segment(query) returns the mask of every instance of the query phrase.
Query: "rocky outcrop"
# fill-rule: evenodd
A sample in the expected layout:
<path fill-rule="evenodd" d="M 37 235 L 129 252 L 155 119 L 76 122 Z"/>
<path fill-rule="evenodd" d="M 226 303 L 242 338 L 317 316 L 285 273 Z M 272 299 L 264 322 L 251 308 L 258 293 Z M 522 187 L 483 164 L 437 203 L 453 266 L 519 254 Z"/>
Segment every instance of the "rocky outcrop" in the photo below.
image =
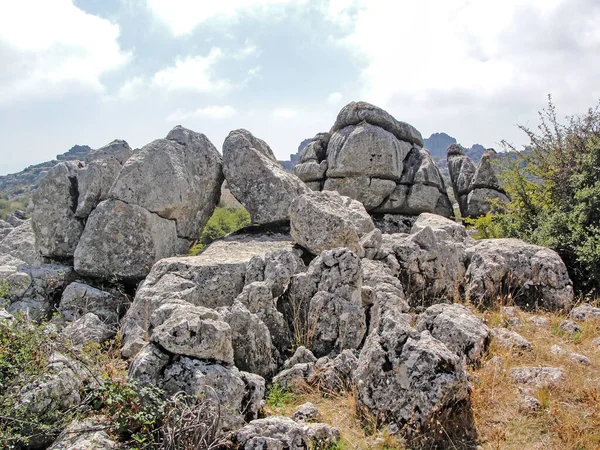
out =
<path fill-rule="evenodd" d="M 430 155 L 423 147 L 423 140 L 419 132 L 411 125 L 398 121 L 384 110 L 364 102 L 352 102 L 341 110 L 330 133 L 319 133 L 304 149 L 300 157 L 299 164 L 294 167 L 294 173 L 313 190 L 333 190 L 363 203 L 368 212 L 403 215 L 417 215 L 423 212 L 432 212 L 451 217 L 453 213 L 442 178 Z"/>
<path fill-rule="evenodd" d="M 42 180 L 33 197 L 35 207 L 32 218 L 32 227 L 35 234 L 36 249 L 44 257 L 56 260 L 68 260 L 72 257 L 84 228 L 82 220 L 75 216 L 78 204 L 79 191 L 78 184 L 78 171 L 83 166 L 80 162 L 68 161 L 59 164 L 52 168 Z"/>
<path fill-rule="evenodd" d="M 529 244 L 516 239 L 490 239 L 479 241 L 474 245 L 466 249 L 468 268 L 465 275 L 466 297 L 475 304 L 491 304 L 497 297 L 510 295 L 516 304 L 526 309 L 531 309 L 539 306 L 547 310 L 557 310 L 567 308 L 573 300 L 573 289 L 566 267 L 558 254 L 552 250 Z"/>
<path fill-rule="evenodd" d="M 496 157 L 496 152 L 492 149 L 486 150 L 476 166 L 459 145 L 453 144 L 447 148 L 447 156 L 448 168 L 455 196 L 458 202 L 462 217 L 478 217 L 484 215 L 492 209 L 494 202 L 506 203 L 510 200 L 502 187 L 496 175 L 493 163 Z"/>
<path fill-rule="evenodd" d="M 266 232 L 262 234 L 255 234 L 251 232 L 234 234 L 213 243 L 198 257 L 179 257 L 163 259 L 156 263 L 137 292 L 134 300 L 124 319 L 122 327 L 124 348 L 122 353 L 127 357 L 133 356 L 144 343 L 144 338 L 151 329 L 152 323 L 151 319 L 155 311 L 165 304 L 174 303 L 178 304 L 186 303 L 207 308 L 230 307 L 241 293 L 246 282 L 247 270 L 253 257 L 255 259 L 252 269 L 253 276 L 264 279 L 266 266 L 263 260 L 269 252 L 286 251 L 293 252 L 290 234 L 274 232 Z M 260 258 L 262 265 L 255 260 Z"/>
<path fill-rule="evenodd" d="M 103 291 L 80 282 L 73 282 L 66 287 L 62 294 L 58 310 L 62 317 L 69 322 L 74 321 L 87 314 L 92 313 L 107 324 L 114 325 L 118 322 L 125 300 L 121 294 L 114 293 Z"/>
<path fill-rule="evenodd" d="M 116 335 L 116 328 L 105 323 L 96 315 L 92 313 L 87 313 L 64 328 L 62 335 L 75 347 L 80 348 L 89 342 L 95 342 L 100 344 Z"/>
<path fill-rule="evenodd" d="M 342 247 L 347 247 L 360 256 L 364 256 L 364 249 L 361 243 L 361 238 L 374 229 L 373 221 L 360 203 L 348 197 L 344 197 L 335 192 L 312 192 L 296 198 L 292 203 L 290 209 L 291 233 L 296 242 L 313 254 L 317 255 L 326 250 Z"/>
<path fill-rule="evenodd" d="M 100 203 L 88 218 L 85 229 L 75 252 L 75 269 L 85 276 L 100 278 L 114 278 L 133 281 L 142 279 L 156 260 L 186 252 L 192 240 L 197 239 L 219 200 L 222 177 L 221 158 L 216 149 L 205 136 L 177 126 L 165 138 L 154 141 L 138 151 L 126 161 L 108 192 L 108 199 Z M 98 170 L 97 182 L 102 185 L 102 170 Z M 121 148 L 119 142 L 113 145 L 117 149 Z"/>
<path fill-rule="evenodd" d="M 31 220 L 27 220 L 21 225 L 11 229 L 10 233 L 6 235 L 6 237 L 0 241 L 0 256 L 9 256 L 24 263 L 31 265 L 37 265 L 42 263 L 42 259 L 39 253 L 36 249 L 35 238 Z"/>
<path fill-rule="evenodd" d="M 285 171 L 278 162 L 269 146 L 263 141 L 253 136 L 249 131 L 241 129 L 232 131 L 227 137 L 223 145 L 223 170 L 231 192 L 236 198 L 249 212 L 253 224 L 265 224 L 274 222 L 285 221 L 289 219 L 288 211 L 291 203 L 296 197 L 309 191 L 302 181 L 295 176 Z"/>

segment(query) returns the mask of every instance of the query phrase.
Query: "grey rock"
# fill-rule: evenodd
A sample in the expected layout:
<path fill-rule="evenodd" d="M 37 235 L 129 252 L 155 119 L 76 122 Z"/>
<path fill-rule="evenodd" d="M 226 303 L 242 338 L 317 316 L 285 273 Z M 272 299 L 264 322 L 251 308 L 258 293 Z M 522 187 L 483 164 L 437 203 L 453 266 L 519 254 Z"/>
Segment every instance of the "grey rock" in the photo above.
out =
<path fill-rule="evenodd" d="M 109 193 L 109 197 L 129 204 L 138 206 L 165 219 L 176 221 L 177 236 L 187 239 L 198 239 L 202 229 L 212 214 L 220 198 L 220 189 L 223 180 L 221 158 L 217 150 L 205 135 L 178 126 L 171 130 L 165 139 L 157 139 L 133 154 L 124 165 Z"/>
<path fill-rule="evenodd" d="M 175 255 L 183 250 L 181 241 L 177 237 L 175 222 L 158 216 L 139 206 L 112 199 L 100 203 L 89 217 L 85 229 L 74 255 L 75 270 L 82 275 L 97 278 L 111 279 L 115 277 L 124 280 L 139 280 L 145 277 L 154 263 L 159 259 Z"/>
<path fill-rule="evenodd" d="M 14 229 L 13 225 L 3 220 L 0 220 L 0 242 Z"/>
<path fill-rule="evenodd" d="M 574 334 L 578 332 L 581 332 L 581 329 L 578 324 L 572 321 L 568 320 L 564 320 L 559 324 L 559 328 L 568 334 Z"/>
<path fill-rule="evenodd" d="M 132 150 L 126 141 L 122 140 L 115 140 L 100 148 L 90 151 L 86 157 L 86 163 L 88 164 L 95 161 L 100 161 L 108 159 L 114 159 L 122 165 L 126 162 L 133 153 Z"/>
<path fill-rule="evenodd" d="M 565 356 L 569 358 L 574 361 L 587 366 L 591 365 L 590 359 L 584 355 L 577 353 L 572 353 L 567 351 L 561 347 L 555 344 L 550 347 L 550 353 L 560 356 Z"/>
<path fill-rule="evenodd" d="M 294 412 L 291 417 L 291 419 L 297 422 L 302 423 L 318 422 L 321 417 L 317 407 L 311 402 L 307 402 L 299 406 Z"/>
<path fill-rule="evenodd" d="M 306 183 L 311 182 L 324 180 L 328 168 L 328 164 L 326 160 L 319 162 L 312 160 L 297 165 L 293 167 L 293 172 L 298 178 Z"/>
<path fill-rule="evenodd" d="M 136 355 L 129 366 L 128 379 L 136 381 L 143 384 L 161 385 L 163 372 L 169 363 L 170 359 L 169 355 L 160 350 L 156 345 L 148 342 Z"/>
<path fill-rule="evenodd" d="M 381 246 L 382 242 L 382 231 L 376 228 L 372 231 L 366 234 L 361 238 L 359 243 L 361 247 L 365 250 L 365 258 L 370 259 L 374 259 L 378 252 Z"/>
<path fill-rule="evenodd" d="M 323 357 L 316 361 L 313 372 L 307 377 L 307 383 L 313 387 L 318 389 L 328 395 L 336 394 L 344 391 L 349 392 L 353 390 L 354 386 L 352 378 L 353 372 L 358 368 L 358 359 L 352 351 L 348 350 L 343 350 L 336 358 Z"/>
<path fill-rule="evenodd" d="M 583 304 L 572 309 L 569 315 L 572 319 L 577 320 L 583 321 L 587 320 L 600 319 L 600 308 L 593 306 L 589 304 Z"/>
<path fill-rule="evenodd" d="M 520 409 L 526 411 L 536 411 L 541 409 L 541 404 L 539 400 L 531 394 L 531 390 L 527 388 L 519 388 L 520 399 L 521 403 L 520 405 Z"/>
<path fill-rule="evenodd" d="M 525 367 L 515 367 L 510 370 L 510 376 L 512 381 L 518 384 L 540 387 L 558 384 L 566 379 L 565 373 L 562 369 L 558 368 L 542 366 L 532 367 Z"/>
<path fill-rule="evenodd" d="M 573 300 L 573 291 L 566 267 L 558 254 L 550 249 L 529 244 L 517 239 L 490 239 L 481 241 L 465 250 L 470 263 L 465 275 L 466 297 L 475 304 L 491 304 L 501 295 L 507 292 L 511 295 L 514 302 L 519 306 L 530 309 L 538 306 L 547 310 L 557 310 L 569 307 Z"/>
<path fill-rule="evenodd" d="M 447 239 L 448 236 L 456 242 L 463 243 L 472 244 L 476 243 L 468 236 L 466 229 L 463 225 L 445 217 L 436 214 L 428 213 L 421 213 L 412 226 L 409 234 L 415 234 L 417 233 L 426 227 L 430 227 L 435 234 L 440 234 L 442 238 Z M 447 233 L 442 235 L 439 233 L 443 231 L 443 232 Z"/>
<path fill-rule="evenodd" d="M 268 418 L 255 420 L 251 422 L 237 432 L 235 440 L 240 449 L 247 450 L 261 449 L 266 450 L 296 450 L 312 448 L 327 448 L 335 444 L 340 438 L 339 430 L 324 424 L 303 424 L 286 417 L 273 416 Z"/>
<path fill-rule="evenodd" d="M 64 328 L 62 332 L 63 336 L 70 341 L 73 346 L 77 347 L 81 347 L 90 342 L 102 343 L 116 335 L 116 328 L 105 323 L 96 315 L 92 313 L 87 313 Z"/>
<path fill-rule="evenodd" d="M 465 359 L 467 363 L 472 364 L 477 363 L 481 358 L 486 350 L 490 340 L 490 329 L 467 308 L 458 304 L 438 304 L 430 307 L 420 316 L 417 325 L 419 331 L 428 330 L 432 336 L 445 344 L 460 357 Z"/>
<path fill-rule="evenodd" d="M 13 227 L 18 227 L 24 223 L 26 219 L 23 217 L 18 217 L 14 214 L 7 214 L 5 217 L 7 223 Z"/>
<path fill-rule="evenodd" d="M 42 256 L 58 260 L 72 258 L 84 228 L 83 222 L 75 216 L 79 194 L 78 187 L 78 170 L 81 163 L 73 161 L 67 161 L 55 165 L 40 182 L 38 188 L 33 195 L 33 202 L 35 206 L 32 217 L 32 226 L 35 236 L 36 248 Z"/>
<path fill-rule="evenodd" d="M 63 431 L 54 443 L 50 446 L 48 450 L 109 450 L 118 448 L 118 443 L 111 439 L 107 432 L 112 426 L 108 419 L 101 417 L 94 417 L 83 420 L 73 422 Z"/>
<path fill-rule="evenodd" d="M 51 311 L 51 306 L 49 301 L 45 299 L 38 299 L 24 298 L 13 302 L 6 308 L 9 313 L 13 315 L 22 314 L 26 315 L 31 320 L 38 322 L 48 317 Z"/>
<path fill-rule="evenodd" d="M 400 181 L 403 170 L 403 161 L 412 148 L 412 144 L 396 138 L 393 134 L 378 126 L 371 125 L 367 121 L 357 125 L 347 126 L 333 133 L 327 148 L 328 178 L 356 177 L 376 178 Z"/>
<path fill-rule="evenodd" d="M 0 308 L 0 323 L 12 322 L 15 319 L 13 315 L 9 314 L 4 308 Z"/>
<path fill-rule="evenodd" d="M 340 247 L 347 247 L 359 255 L 363 256 L 364 250 L 360 246 L 360 238 L 365 234 L 371 232 L 374 228 L 373 222 L 364 208 L 360 203 L 347 197 L 340 196 L 337 192 L 312 192 L 296 198 L 292 203 L 290 208 L 291 232 L 293 238 L 303 247 L 316 256 L 323 251 Z"/>
<path fill-rule="evenodd" d="M 328 191 L 337 191 L 340 195 L 349 197 L 362 203 L 367 211 L 374 210 L 386 200 L 396 188 L 396 183 L 391 180 L 376 178 L 353 176 L 355 177 L 333 178 L 329 178 L 324 182 L 323 190 Z"/>
<path fill-rule="evenodd" d="M 371 216 L 376 227 L 381 230 L 383 234 L 410 233 L 412 226 L 416 220 L 416 216 L 397 214 L 384 214 L 376 213 Z"/>
<path fill-rule="evenodd" d="M 118 321 L 121 304 L 124 300 L 112 294 L 87 285 L 80 282 L 75 282 L 68 285 L 62 294 L 58 310 L 66 321 L 74 321 L 88 313 L 93 313 L 103 321 L 109 324 L 114 324 Z"/>
<path fill-rule="evenodd" d="M 532 316 L 526 320 L 536 328 L 548 328 L 549 326 L 549 320 L 546 318 L 542 316 Z"/>
<path fill-rule="evenodd" d="M 151 340 L 170 353 L 229 364 L 233 364 L 234 358 L 231 327 L 225 322 L 214 319 L 210 311 L 205 312 L 206 308 L 196 307 L 183 310 L 175 309 L 167 320 L 153 330 Z"/>
<path fill-rule="evenodd" d="M 336 131 L 352 125 L 357 125 L 364 122 L 380 127 L 394 135 L 397 139 L 421 146 L 421 148 L 424 144 L 421 134 L 413 127 L 406 123 L 398 121 L 385 111 L 375 106 L 365 102 L 351 102 L 340 111 L 334 124 L 331 131 L 332 133 Z"/>
<path fill-rule="evenodd" d="M 223 145 L 223 170 L 232 194 L 241 202 L 248 211 L 254 224 L 263 224 L 288 220 L 290 205 L 294 199 L 310 190 L 300 179 L 286 171 L 281 167 L 264 141 L 256 138 L 246 130 L 234 130 L 228 135 Z"/>
<path fill-rule="evenodd" d="M 459 358 L 443 344 L 434 338 L 426 330 L 420 333 L 410 326 L 410 317 L 389 311 L 382 317 L 376 330 L 372 331 L 367 339 L 359 357 L 358 366 L 354 373 L 358 407 L 372 416 L 380 423 L 394 423 L 407 426 L 406 433 L 409 436 L 427 426 L 431 421 L 439 420 L 443 422 L 446 415 L 442 413 L 457 402 L 468 399 L 469 394 L 467 377 Z"/>
<path fill-rule="evenodd" d="M 472 190 L 467 197 L 467 208 L 465 213 L 465 217 L 478 217 L 486 214 L 492 210 L 493 204 L 494 201 L 502 203 L 508 203 L 510 200 L 506 194 L 492 189 L 482 188 L 478 188 Z"/>
<path fill-rule="evenodd" d="M 6 255 L 20 260 L 31 265 L 37 265 L 43 263 L 39 253 L 36 249 L 35 238 L 31 220 L 27 220 L 21 225 L 13 229 L 0 243 L 0 255 Z"/>
<path fill-rule="evenodd" d="M 530 342 L 516 332 L 509 330 L 505 328 L 492 328 L 492 335 L 496 342 L 500 345 L 506 348 L 514 349 L 518 350 L 527 351 L 532 350 L 532 346 Z"/>
<path fill-rule="evenodd" d="M 117 177 L 122 167 L 121 163 L 113 158 L 109 158 L 90 162 L 85 168 L 79 169 L 78 180 L 78 201 L 75 216 L 82 219 L 86 219 L 94 208 L 102 201 L 106 200 L 110 189 Z"/>
<path fill-rule="evenodd" d="M 272 355 L 272 348 L 271 335 L 266 325 L 256 314 L 252 314 L 241 302 L 237 301 L 230 307 L 223 307 L 218 309 L 224 320 L 231 327 L 232 333 L 232 343 L 234 354 L 234 363 L 237 368 L 244 371 L 257 374 L 263 377 L 268 377 L 272 376 L 275 369 L 275 362 Z M 283 322 L 286 327 L 287 323 Z"/>
<path fill-rule="evenodd" d="M 244 287 L 247 269 L 254 256 L 264 262 L 264 257 L 269 253 L 275 253 L 279 251 L 292 251 L 292 238 L 285 233 L 249 234 L 239 233 L 214 242 L 206 248 L 204 252 L 195 257 L 177 257 L 164 259 L 156 263 L 145 280 L 136 293 L 136 296 L 123 321 L 122 330 L 124 347 L 122 352 L 125 357 L 132 357 L 141 347 L 148 329 L 148 319 L 162 304 L 178 300 L 204 307 L 213 308 L 224 306 L 231 306 Z"/>
<path fill-rule="evenodd" d="M 287 369 L 291 368 L 297 364 L 309 363 L 313 363 L 317 361 L 317 359 L 310 350 L 303 346 L 299 346 L 296 350 L 292 357 L 286 360 L 283 367 Z"/>
<path fill-rule="evenodd" d="M 309 362 L 307 363 L 298 363 L 289 368 L 285 369 L 275 376 L 272 381 L 274 385 L 277 385 L 284 389 L 288 389 L 293 390 L 304 385 L 312 374 L 314 370 L 315 363 Z"/>

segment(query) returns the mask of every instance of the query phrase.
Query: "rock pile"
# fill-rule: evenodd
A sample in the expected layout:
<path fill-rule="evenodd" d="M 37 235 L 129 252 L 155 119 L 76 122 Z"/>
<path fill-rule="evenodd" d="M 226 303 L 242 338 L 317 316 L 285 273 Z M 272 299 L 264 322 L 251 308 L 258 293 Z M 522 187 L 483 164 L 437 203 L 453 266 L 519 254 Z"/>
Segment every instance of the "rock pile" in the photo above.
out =
<path fill-rule="evenodd" d="M 493 163 L 496 157 L 496 152 L 492 149 L 486 149 L 477 167 L 473 162 L 458 144 L 451 144 L 447 150 L 447 162 L 453 189 L 460 208 L 461 216 L 474 218 L 484 215 L 490 211 L 494 201 L 504 203 L 510 200 L 502 187 L 496 175 Z"/>

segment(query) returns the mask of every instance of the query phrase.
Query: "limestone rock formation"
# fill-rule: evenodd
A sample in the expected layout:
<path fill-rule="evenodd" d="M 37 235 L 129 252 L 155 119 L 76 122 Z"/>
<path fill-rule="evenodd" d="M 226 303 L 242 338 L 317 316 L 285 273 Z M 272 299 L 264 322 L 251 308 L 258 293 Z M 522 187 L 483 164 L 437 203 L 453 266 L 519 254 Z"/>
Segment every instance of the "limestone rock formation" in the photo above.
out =
<path fill-rule="evenodd" d="M 340 247 L 347 247 L 360 256 L 364 256 L 364 249 L 360 243 L 361 237 L 374 230 L 373 222 L 362 205 L 358 202 L 348 197 L 344 197 L 335 192 L 312 192 L 295 198 L 290 207 L 291 233 L 296 242 L 313 254 L 318 255 L 323 251 Z"/>
<path fill-rule="evenodd" d="M 28 220 L 17 227 L 11 228 L 9 233 L 0 242 L 0 255 L 9 256 L 30 265 L 37 265 L 42 263 L 42 259 L 36 248 L 35 241 L 35 235 L 32 226 L 32 221 Z"/>
<path fill-rule="evenodd" d="M 97 316 L 104 322 L 113 325 L 117 323 L 120 315 L 120 310 L 124 301 L 120 296 L 112 293 L 103 291 L 80 282 L 73 282 L 66 287 L 63 291 L 58 309 L 59 312 L 66 321 L 74 321 L 88 313 L 92 313 Z"/>
<path fill-rule="evenodd" d="M 469 157 L 465 155 L 463 150 L 458 144 L 451 144 L 447 150 L 447 159 L 450 176 L 455 196 L 458 202 L 462 217 L 478 217 L 490 211 L 493 205 L 489 201 L 497 201 L 503 203 L 508 202 L 509 198 L 503 189 L 495 173 L 493 162 L 497 154 L 492 148 L 485 151 L 477 167 Z"/>
<path fill-rule="evenodd" d="M 77 209 L 79 192 L 78 183 L 78 170 L 82 164 L 74 161 L 67 161 L 58 164 L 43 178 L 33 196 L 35 207 L 32 218 L 32 227 L 35 234 L 36 249 L 44 257 L 56 260 L 67 260 L 72 258 L 84 228 L 83 221 L 74 215 Z"/>
<path fill-rule="evenodd" d="M 363 203 L 368 212 L 401 215 L 417 215 L 423 212 L 432 212 L 451 217 L 453 213 L 442 178 L 429 153 L 423 149 L 423 139 L 415 128 L 394 118 L 384 110 L 364 102 L 352 102 L 341 110 L 330 133 L 319 133 L 302 151 L 299 162 L 294 168 L 294 173 L 313 190 L 333 190 Z"/>
<path fill-rule="evenodd" d="M 80 421 L 75 421 L 66 428 L 48 450 L 71 450 L 75 449 L 82 450 L 110 450 L 117 449 L 119 446 L 108 434 L 106 430 L 111 427 L 109 420 L 103 417 L 93 417 Z"/>
<path fill-rule="evenodd" d="M 558 254 L 552 250 L 529 244 L 516 239 L 489 239 L 479 241 L 474 245 L 466 249 L 469 265 L 465 275 L 466 295 L 474 304 L 493 302 L 498 296 L 510 294 L 517 305 L 531 309 L 539 306 L 547 310 L 556 310 L 567 308 L 573 300 L 573 289 L 566 267 Z"/>
<path fill-rule="evenodd" d="M 307 187 L 300 179 L 284 170 L 276 159 L 270 147 L 263 141 L 253 136 L 249 131 L 241 129 L 232 131 L 227 137 L 223 145 L 223 169 L 229 188 L 238 201 L 248 210 L 253 224 L 264 224 L 281 221 L 285 221 L 289 219 L 288 213 L 290 204 L 296 197 L 309 191 Z"/>
<path fill-rule="evenodd" d="M 63 336 L 70 341 L 74 347 L 81 347 L 89 342 L 95 342 L 100 344 L 116 335 L 116 328 L 108 325 L 104 322 L 96 315 L 92 313 L 87 313 L 67 326 L 62 332 Z"/>
<path fill-rule="evenodd" d="M 133 153 L 133 151 L 125 140 L 115 140 L 104 146 L 98 149 L 92 150 L 88 153 L 85 159 L 86 163 L 88 164 L 94 161 L 100 161 L 108 159 L 115 159 L 122 166 Z"/>

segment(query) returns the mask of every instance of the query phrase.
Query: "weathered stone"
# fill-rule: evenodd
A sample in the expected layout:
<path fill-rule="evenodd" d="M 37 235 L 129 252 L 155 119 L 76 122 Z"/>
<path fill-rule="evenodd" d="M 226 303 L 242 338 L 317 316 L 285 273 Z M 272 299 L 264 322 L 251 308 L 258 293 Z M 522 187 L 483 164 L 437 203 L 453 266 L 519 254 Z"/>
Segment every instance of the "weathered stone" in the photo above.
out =
<path fill-rule="evenodd" d="M 352 391 L 353 387 L 352 375 L 358 366 L 358 359 L 351 350 L 343 350 L 336 358 L 323 357 L 316 361 L 313 372 L 307 377 L 307 383 L 312 386 L 327 394 L 334 394 L 346 391 Z"/>
<path fill-rule="evenodd" d="M 297 364 L 308 363 L 313 363 L 317 361 L 317 359 L 310 350 L 303 346 L 299 346 L 296 350 L 293 356 L 286 360 L 283 367 L 287 369 L 291 368 Z"/>
<path fill-rule="evenodd" d="M 112 199 L 100 203 L 88 218 L 85 230 L 75 251 L 74 260 L 75 270 L 85 276 L 108 279 L 115 277 L 126 280 L 138 280 L 144 278 L 157 260 L 174 255 L 184 250 L 182 243 L 178 238 L 174 221 L 165 219 L 139 206 Z"/>
<path fill-rule="evenodd" d="M 114 159 L 122 165 L 126 162 L 133 153 L 132 150 L 126 141 L 122 140 L 114 140 L 107 145 L 89 152 L 86 158 L 86 163 L 90 163 L 96 161 L 100 161 L 108 159 Z"/>
<path fill-rule="evenodd" d="M 566 376 L 563 370 L 559 368 L 549 367 L 515 367 L 510 370 L 510 376 L 513 382 L 520 384 L 528 385 L 538 387 L 553 385 L 557 384 L 565 380 Z"/>
<path fill-rule="evenodd" d="M 161 385 L 162 381 L 162 375 L 164 370 L 170 362 L 170 357 L 159 349 L 155 344 L 147 343 L 136 355 L 129 367 L 128 379 L 136 381 L 143 384 L 157 385 Z"/>
<path fill-rule="evenodd" d="M 483 355 L 490 341 L 490 329 L 467 308 L 458 304 L 439 304 L 429 307 L 419 318 L 417 326 L 418 331 L 428 330 L 432 336 L 442 342 L 451 350 L 470 364 L 477 363 Z"/>
<path fill-rule="evenodd" d="M 80 421 L 76 421 L 70 424 L 60 435 L 54 443 L 50 446 L 48 450 L 110 450 L 119 448 L 117 442 L 111 439 L 107 432 L 112 426 L 109 420 L 103 417 L 93 417 Z"/>
<path fill-rule="evenodd" d="M 292 239 L 288 234 L 275 232 L 258 234 L 249 233 L 237 233 L 212 243 L 199 256 L 167 258 L 157 262 L 137 292 L 136 296 L 123 321 L 122 330 L 124 347 L 123 352 L 124 357 L 132 357 L 140 348 L 148 331 L 148 318 L 162 305 L 177 299 L 195 305 L 210 308 L 225 306 L 231 306 L 244 287 L 247 269 L 254 256 L 264 263 L 264 257 L 269 253 L 276 253 L 280 251 L 292 251 Z"/>
<path fill-rule="evenodd" d="M 30 219 L 21 225 L 13 229 L 0 243 L 0 255 L 8 255 L 31 265 L 37 265 L 42 263 L 41 257 L 35 246 L 35 236 L 32 227 L 32 223 Z"/>
<path fill-rule="evenodd" d="M 121 163 L 113 158 L 109 158 L 90 162 L 84 169 L 79 169 L 78 180 L 78 189 L 79 195 L 75 216 L 82 219 L 86 219 L 94 208 L 102 201 L 106 200 L 110 189 L 117 177 L 122 167 Z"/>
<path fill-rule="evenodd" d="M 317 255 L 326 250 L 341 247 L 348 247 L 360 256 L 364 255 L 364 250 L 360 246 L 360 238 L 374 229 L 373 222 L 362 205 L 358 202 L 347 197 L 342 197 L 337 192 L 312 192 L 296 198 L 290 207 L 291 233 L 296 242 L 313 254 Z"/>
<path fill-rule="evenodd" d="M 78 200 L 78 170 L 81 163 L 73 161 L 67 161 L 58 164 L 52 168 L 44 178 L 40 181 L 38 189 L 34 192 L 33 199 L 35 206 L 32 218 L 32 226 L 35 236 L 36 248 L 42 256 L 56 260 L 72 258 L 84 228 L 82 221 L 75 216 Z"/>
<path fill-rule="evenodd" d="M 420 332 L 410 327 L 410 316 L 388 312 L 381 319 L 376 330 L 372 331 L 368 337 L 359 358 L 358 367 L 353 374 L 357 389 L 357 401 L 359 410 L 380 423 L 396 423 L 401 429 L 406 425 L 405 432 L 409 436 L 429 425 L 430 421 L 443 420 L 449 416 L 443 412 L 450 409 L 458 402 L 467 400 L 469 395 L 467 377 L 459 358 L 443 344 L 434 338 L 426 331 Z"/>
<path fill-rule="evenodd" d="M 151 340 L 173 354 L 181 355 L 229 364 L 233 364 L 234 358 L 231 327 L 225 322 L 216 320 L 210 315 L 206 317 L 205 308 L 195 307 L 181 311 L 177 309 L 173 311 L 169 318 L 153 330 Z"/>
<path fill-rule="evenodd" d="M 324 160 L 319 163 L 315 161 L 310 161 L 303 163 L 294 166 L 293 173 L 301 180 L 305 182 L 318 181 L 325 179 L 325 176 L 328 168 L 328 164 L 326 160 Z"/>
<path fill-rule="evenodd" d="M 577 353 L 572 353 L 567 351 L 561 347 L 555 344 L 550 347 L 550 353 L 559 356 L 565 356 L 569 358 L 574 361 L 587 366 L 591 365 L 589 358 L 584 355 Z"/>
<path fill-rule="evenodd" d="M 175 221 L 177 234 L 180 238 L 193 239 L 199 238 L 202 229 L 212 214 L 220 198 L 220 189 L 223 180 L 221 158 L 217 150 L 205 135 L 178 126 L 171 130 L 165 139 L 158 139 L 143 147 L 127 160 L 109 193 L 110 198 L 141 207 L 163 219 Z"/>
<path fill-rule="evenodd" d="M 252 314 L 241 302 L 237 301 L 230 307 L 222 307 L 217 310 L 222 316 L 224 321 L 231 327 L 232 333 L 232 343 L 234 354 L 234 363 L 237 368 L 244 371 L 257 374 L 263 377 L 271 377 L 275 369 L 275 362 L 272 355 L 272 346 L 271 337 L 269 330 L 265 324 L 256 314 Z M 283 322 L 286 327 L 287 323 Z"/>
<path fill-rule="evenodd" d="M 310 190 L 300 179 L 284 170 L 277 161 L 266 143 L 256 138 L 246 130 L 235 130 L 230 133 L 223 144 L 223 170 L 232 194 L 240 201 L 248 211 L 254 224 L 263 224 L 288 220 L 290 205 L 294 199 Z"/>
<path fill-rule="evenodd" d="M 327 148 L 328 178 L 357 177 L 377 178 L 398 181 L 402 178 L 403 162 L 406 156 L 412 148 L 412 144 L 398 139 L 391 133 L 380 127 L 365 122 L 360 124 L 343 128 L 333 134 Z"/>
<path fill-rule="evenodd" d="M 548 328 L 549 326 L 549 321 L 546 317 L 540 316 L 532 316 L 527 319 L 528 322 L 532 324 L 535 328 Z"/>
<path fill-rule="evenodd" d="M 337 442 L 340 438 L 339 430 L 324 424 L 303 424 L 286 417 L 273 416 L 268 418 L 255 420 L 236 432 L 235 440 L 240 449 L 247 450 L 259 449 L 264 450 L 306 449 L 313 448 L 329 448 Z"/>
<path fill-rule="evenodd" d="M 13 225 L 12 225 L 7 222 L 3 220 L 0 220 L 0 242 L 14 229 Z"/>
<path fill-rule="evenodd" d="M 547 310 L 556 310 L 566 308 L 573 302 L 573 291 L 566 267 L 558 254 L 552 250 L 526 243 L 517 239 L 491 239 L 478 241 L 476 245 L 466 248 L 469 265 L 465 276 L 466 296 L 474 304 L 492 304 L 498 296 L 511 295 L 514 302 L 521 307 L 531 309 L 538 306 Z"/>
<path fill-rule="evenodd" d="M 578 324 L 572 321 L 568 320 L 564 320 L 559 324 L 559 328 L 568 334 L 569 334 L 571 335 L 582 331 Z"/>
<path fill-rule="evenodd" d="M 288 389 L 292 390 L 305 384 L 314 371 L 314 363 L 310 362 L 306 363 L 298 363 L 282 371 L 273 378 L 273 384 L 279 386 L 284 389 Z"/>
<path fill-rule="evenodd" d="M 291 417 L 291 419 L 299 423 L 305 423 L 318 422 L 321 416 L 317 408 L 313 403 L 308 402 L 299 406 L 294 412 Z"/>
<path fill-rule="evenodd" d="M 593 306 L 589 304 L 583 304 L 572 309 L 569 315 L 572 319 L 577 320 L 585 321 L 586 320 L 600 319 L 600 308 Z"/>
<path fill-rule="evenodd" d="M 395 181 L 378 178 L 360 177 L 345 177 L 343 178 L 329 178 L 324 182 L 323 190 L 328 191 L 337 191 L 340 195 L 349 197 L 363 203 L 365 209 L 369 211 L 378 207 L 396 188 Z"/>
<path fill-rule="evenodd" d="M 465 217 L 478 217 L 486 214 L 492 210 L 493 204 L 494 201 L 502 203 L 507 203 L 511 200 L 506 195 L 493 189 L 483 188 L 479 188 L 471 190 L 467 197 L 467 208 L 465 213 Z"/>
<path fill-rule="evenodd" d="M 122 300 L 111 293 L 100 290 L 79 282 L 74 282 L 67 286 L 62 295 L 58 310 L 66 321 L 74 321 L 88 313 L 93 313 L 103 321 L 109 324 L 115 324 L 118 320 Z"/>
<path fill-rule="evenodd" d="M 492 328 L 492 335 L 495 341 L 500 345 L 506 348 L 514 349 L 518 350 L 527 351 L 532 350 L 532 346 L 530 342 L 516 332 L 509 330 L 505 328 Z"/>
<path fill-rule="evenodd" d="M 331 131 L 332 133 L 336 131 L 352 125 L 357 125 L 364 121 L 368 123 L 382 128 L 393 134 L 397 139 L 421 146 L 425 145 L 421 135 L 414 127 L 406 123 L 398 121 L 385 111 L 375 106 L 365 102 L 351 102 L 341 110 Z"/>
<path fill-rule="evenodd" d="M 105 323 L 96 315 L 92 313 L 87 313 L 70 324 L 64 329 L 62 333 L 64 337 L 70 341 L 73 346 L 77 347 L 81 347 L 87 343 L 90 342 L 102 343 L 116 335 L 116 328 Z"/>
<path fill-rule="evenodd" d="M 417 233 L 426 227 L 430 227 L 435 234 L 439 234 L 440 230 L 444 232 L 456 242 L 463 243 L 474 244 L 474 242 L 468 235 L 465 227 L 461 224 L 440 215 L 428 213 L 421 213 L 412 226 L 410 234 L 415 234 Z M 441 235 L 442 238 L 446 239 L 447 235 Z"/>

